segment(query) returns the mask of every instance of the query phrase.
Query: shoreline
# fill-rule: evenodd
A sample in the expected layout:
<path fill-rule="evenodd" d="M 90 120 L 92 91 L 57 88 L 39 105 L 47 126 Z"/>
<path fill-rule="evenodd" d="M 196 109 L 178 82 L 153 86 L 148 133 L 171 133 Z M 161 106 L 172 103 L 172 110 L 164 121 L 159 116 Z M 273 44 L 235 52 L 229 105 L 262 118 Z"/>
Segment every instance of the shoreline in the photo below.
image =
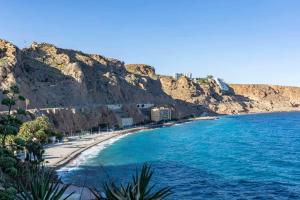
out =
<path fill-rule="evenodd" d="M 215 120 L 220 118 L 217 116 L 208 116 L 206 117 L 199 117 L 186 119 L 182 119 L 177 121 L 172 121 L 160 124 L 155 124 L 147 125 L 140 127 L 135 127 L 117 131 L 100 133 L 83 136 L 74 141 L 75 140 L 66 142 L 50 145 L 45 148 L 45 166 L 57 170 L 64 167 L 77 158 L 85 151 L 95 146 L 115 138 L 139 132 L 140 131 L 149 130 L 159 128 L 168 127 L 176 125 L 195 121 L 208 120 Z M 57 155 L 59 151 L 59 157 Z"/>
<path fill-rule="evenodd" d="M 223 116 L 236 116 L 262 114 L 279 113 L 283 113 L 300 112 L 300 111 L 275 111 L 273 112 L 260 112 L 242 113 L 230 115 L 222 115 L 212 116 L 198 117 L 186 119 L 182 119 L 159 124 L 149 124 L 144 126 L 138 127 L 134 127 L 122 130 L 115 131 L 109 132 L 104 132 L 87 135 L 78 138 L 77 140 L 60 143 L 48 146 L 45 149 L 45 166 L 57 170 L 62 168 L 77 158 L 85 151 L 95 146 L 110 140 L 116 138 L 126 135 L 135 133 L 141 131 L 154 129 L 159 128 L 167 127 L 190 122 L 204 120 L 214 120 L 218 119 Z M 59 152 L 61 156 L 57 157 L 57 152 Z M 74 149 L 72 150 L 65 151 L 66 149 Z M 89 140 L 84 143 L 83 140 Z M 77 144 L 81 142 L 83 144 Z"/>
<path fill-rule="evenodd" d="M 131 133 L 137 132 L 141 130 L 145 130 L 141 127 L 137 128 L 133 128 L 120 131 L 106 132 L 83 136 L 79 138 L 75 141 L 69 141 L 45 148 L 45 156 L 46 154 L 45 162 L 46 160 L 45 166 L 58 170 L 68 164 L 75 159 L 82 153 L 87 150 L 99 144 L 107 141 L 114 138 Z M 60 158 L 58 161 L 54 161 L 54 163 L 49 162 L 49 157 L 51 161 L 51 158 L 55 156 L 51 154 L 53 153 L 48 151 L 51 149 L 55 153 L 54 151 L 59 150 L 58 148 L 73 148 L 74 150 L 70 152 L 66 153 L 65 151 L 59 151 L 64 155 L 60 155 L 61 160 Z M 77 143 L 81 143 L 85 140 L 86 142 L 80 145 Z"/>
<path fill-rule="evenodd" d="M 55 170 L 57 170 L 62 169 L 61 173 L 65 173 L 63 167 L 69 168 L 68 164 L 74 160 L 76 160 L 84 152 L 89 149 L 92 151 L 95 151 L 91 148 L 95 146 L 105 142 L 111 139 L 120 137 L 120 136 L 132 134 L 136 133 L 140 131 L 155 129 L 160 128 L 173 126 L 179 124 L 183 124 L 195 121 L 208 120 L 215 120 L 221 118 L 219 117 L 227 116 L 231 116 L 229 115 L 218 115 L 220 116 L 200 117 L 192 118 L 179 120 L 177 121 L 173 121 L 152 126 L 150 125 L 142 127 L 131 128 L 120 131 L 108 132 L 107 135 L 108 137 L 104 138 L 99 135 L 101 134 L 96 134 L 95 133 L 96 137 L 101 137 L 101 139 L 92 144 L 89 145 L 77 151 L 74 151 L 71 156 L 67 156 L 62 160 L 55 166 L 53 166 Z M 75 196 L 79 199 L 93 199 L 94 197 L 92 193 L 90 191 L 88 187 L 83 187 L 79 185 L 72 184 L 69 189 L 68 187 L 67 193 L 75 192 Z M 266 113 L 248 113 L 238 114 L 241 115 L 265 114 L 271 114 L 271 112 L 268 112 Z M 292 112 L 287 111 L 289 112 L 284 111 L 286 112 L 272 112 L 273 113 L 291 113 Z M 64 175 L 57 171 L 57 175 L 59 176 Z M 70 166 L 70 168 L 74 168 L 73 167 L 77 168 L 79 166 Z M 293 114 L 293 112 L 299 113 L 299 111 L 292 111 Z M 68 173 L 70 169 L 67 169 L 66 173 Z M 106 144 L 102 145 L 105 147 Z M 82 155 L 85 156 L 86 154 Z M 100 151 L 102 150 L 101 148 Z"/>

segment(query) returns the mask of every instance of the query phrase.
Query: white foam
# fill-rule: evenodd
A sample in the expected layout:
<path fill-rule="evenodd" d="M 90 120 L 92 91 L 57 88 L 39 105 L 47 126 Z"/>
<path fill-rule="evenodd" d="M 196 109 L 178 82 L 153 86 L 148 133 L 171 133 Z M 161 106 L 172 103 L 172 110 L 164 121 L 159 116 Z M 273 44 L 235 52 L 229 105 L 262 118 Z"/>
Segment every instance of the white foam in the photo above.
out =
<path fill-rule="evenodd" d="M 70 172 L 71 171 L 80 169 L 80 165 L 81 166 L 89 160 L 95 157 L 103 150 L 117 141 L 132 133 L 126 133 L 128 134 L 121 135 L 110 139 L 100 143 L 82 152 L 80 155 L 65 166 L 57 170 L 57 173 L 59 177 L 61 177 Z"/>

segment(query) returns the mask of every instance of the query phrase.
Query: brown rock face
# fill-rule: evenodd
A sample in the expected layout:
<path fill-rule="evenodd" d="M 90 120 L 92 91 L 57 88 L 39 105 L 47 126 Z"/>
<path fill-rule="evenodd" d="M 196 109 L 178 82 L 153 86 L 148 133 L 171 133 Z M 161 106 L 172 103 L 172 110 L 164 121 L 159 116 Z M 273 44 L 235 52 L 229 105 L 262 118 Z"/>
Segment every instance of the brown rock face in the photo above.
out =
<path fill-rule="evenodd" d="M 169 95 L 173 97 L 172 98 L 180 100 L 191 103 L 194 103 L 193 97 L 195 97 L 201 95 L 201 89 L 199 85 L 197 85 L 184 76 L 180 77 L 178 80 L 174 80 L 172 77 L 168 77 L 164 76 L 166 77 L 160 77 L 160 81 L 162 85 L 163 90 Z"/>
<path fill-rule="evenodd" d="M 16 46 L 3 40 L 0 40 L 0 85 L 0 89 L 7 89 L 7 86 L 12 84 L 16 82 L 15 77 L 12 73 L 20 73 L 20 71 L 19 70 L 15 70 L 15 66 L 20 64 L 18 62 L 20 58 L 20 52 Z"/>
<path fill-rule="evenodd" d="M 251 84 L 253 85 L 245 84 L 234 84 L 230 85 L 233 90 L 235 94 L 243 96 L 248 98 L 252 100 L 252 106 L 251 111 L 254 112 L 280 111 L 291 111 L 300 110 L 300 88 L 298 87 L 279 86 L 269 85 L 259 85 Z"/>
<path fill-rule="evenodd" d="M 212 80 L 202 84 L 197 83 L 184 76 L 177 80 L 172 77 L 157 75 L 153 67 L 142 64 L 133 64 L 125 65 L 121 61 L 93 54 L 88 54 L 78 51 L 58 48 L 53 45 L 44 43 L 40 44 L 34 43 L 29 47 L 21 50 L 9 42 L 0 39 L 0 90 L 3 90 L 14 84 L 18 85 L 23 95 L 30 100 L 29 108 L 74 108 L 78 112 L 62 109 L 58 109 L 55 113 L 47 112 L 58 128 L 64 131 L 68 130 L 72 131 L 94 127 L 105 122 L 116 123 L 115 114 L 101 109 L 93 109 L 109 104 L 125 104 L 124 111 L 138 123 L 149 119 L 147 112 L 142 112 L 136 109 L 136 103 L 150 103 L 158 105 L 168 105 L 173 107 L 175 119 L 194 115 L 198 116 L 202 114 L 228 114 L 254 112 L 300 110 L 300 88 L 253 85 L 231 85 L 232 91 L 225 94 L 221 91 L 216 82 Z M 80 108 L 88 108 L 80 112 Z M 0 106 L 0 111 L 6 108 Z M 0 98 L 4 97 L 1 92 Z"/>
<path fill-rule="evenodd" d="M 131 73 L 147 76 L 151 77 L 155 77 L 155 71 L 154 67 L 148 66 L 150 65 L 140 64 L 129 64 L 125 65 L 126 70 Z"/>

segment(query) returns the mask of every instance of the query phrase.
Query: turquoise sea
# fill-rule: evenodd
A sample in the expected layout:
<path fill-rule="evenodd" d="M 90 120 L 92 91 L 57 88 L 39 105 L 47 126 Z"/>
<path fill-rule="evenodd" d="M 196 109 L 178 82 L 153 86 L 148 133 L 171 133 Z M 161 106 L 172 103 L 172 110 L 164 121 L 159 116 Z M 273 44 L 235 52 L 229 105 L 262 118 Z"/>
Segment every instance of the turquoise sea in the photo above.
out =
<path fill-rule="evenodd" d="M 126 182 L 136 170 L 145 162 L 150 163 L 155 171 L 153 182 L 158 186 L 172 186 L 174 194 L 169 199 L 264 199 L 300 199 L 300 113 L 279 113 L 232 116 L 226 116 L 214 121 L 199 121 L 132 134 L 116 141 L 99 152 L 81 162 L 80 166 L 62 176 L 64 182 L 93 186 L 100 188 L 104 180 L 115 180 L 121 182 Z"/>

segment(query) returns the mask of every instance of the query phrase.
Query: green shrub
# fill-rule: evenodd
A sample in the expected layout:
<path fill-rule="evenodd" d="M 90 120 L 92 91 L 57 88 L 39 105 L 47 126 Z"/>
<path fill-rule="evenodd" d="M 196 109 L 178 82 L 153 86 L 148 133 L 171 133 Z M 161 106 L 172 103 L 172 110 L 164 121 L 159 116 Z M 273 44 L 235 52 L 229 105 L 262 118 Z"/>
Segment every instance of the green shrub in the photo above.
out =
<path fill-rule="evenodd" d="M 0 200 L 15 200 L 15 194 L 13 194 L 6 190 L 2 190 L 2 192 L 0 189 Z"/>
<path fill-rule="evenodd" d="M 17 163 L 16 159 L 15 159 L 11 157 L 4 157 L 0 158 L 0 167 L 5 171 L 9 168 L 14 167 Z"/>
<path fill-rule="evenodd" d="M 18 174 L 18 170 L 14 167 L 9 167 L 11 168 L 7 168 L 5 171 L 8 175 L 12 177 L 16 177 Z"/>
<path fill-rule="evenodd" d="M 12 187 L 10 187 L 6 189 L 7 192 L 11 194 L 16 194 L 17 192 L 16 188 Z"/>
<path fill-rule="evenodd" d="M 14 143 L 16 147 L 16 150 L 23 150 L 25 146 L 26 143 L 25 140 L 19 137 L 15 137 L 14 139 Z"/>
<path fill-rule="evenodd" d="M 63 133 L 59 132 L 55 132 L 55 136 L 56 136 L 58 140 L 62 140 L 64 136 Z"/>

